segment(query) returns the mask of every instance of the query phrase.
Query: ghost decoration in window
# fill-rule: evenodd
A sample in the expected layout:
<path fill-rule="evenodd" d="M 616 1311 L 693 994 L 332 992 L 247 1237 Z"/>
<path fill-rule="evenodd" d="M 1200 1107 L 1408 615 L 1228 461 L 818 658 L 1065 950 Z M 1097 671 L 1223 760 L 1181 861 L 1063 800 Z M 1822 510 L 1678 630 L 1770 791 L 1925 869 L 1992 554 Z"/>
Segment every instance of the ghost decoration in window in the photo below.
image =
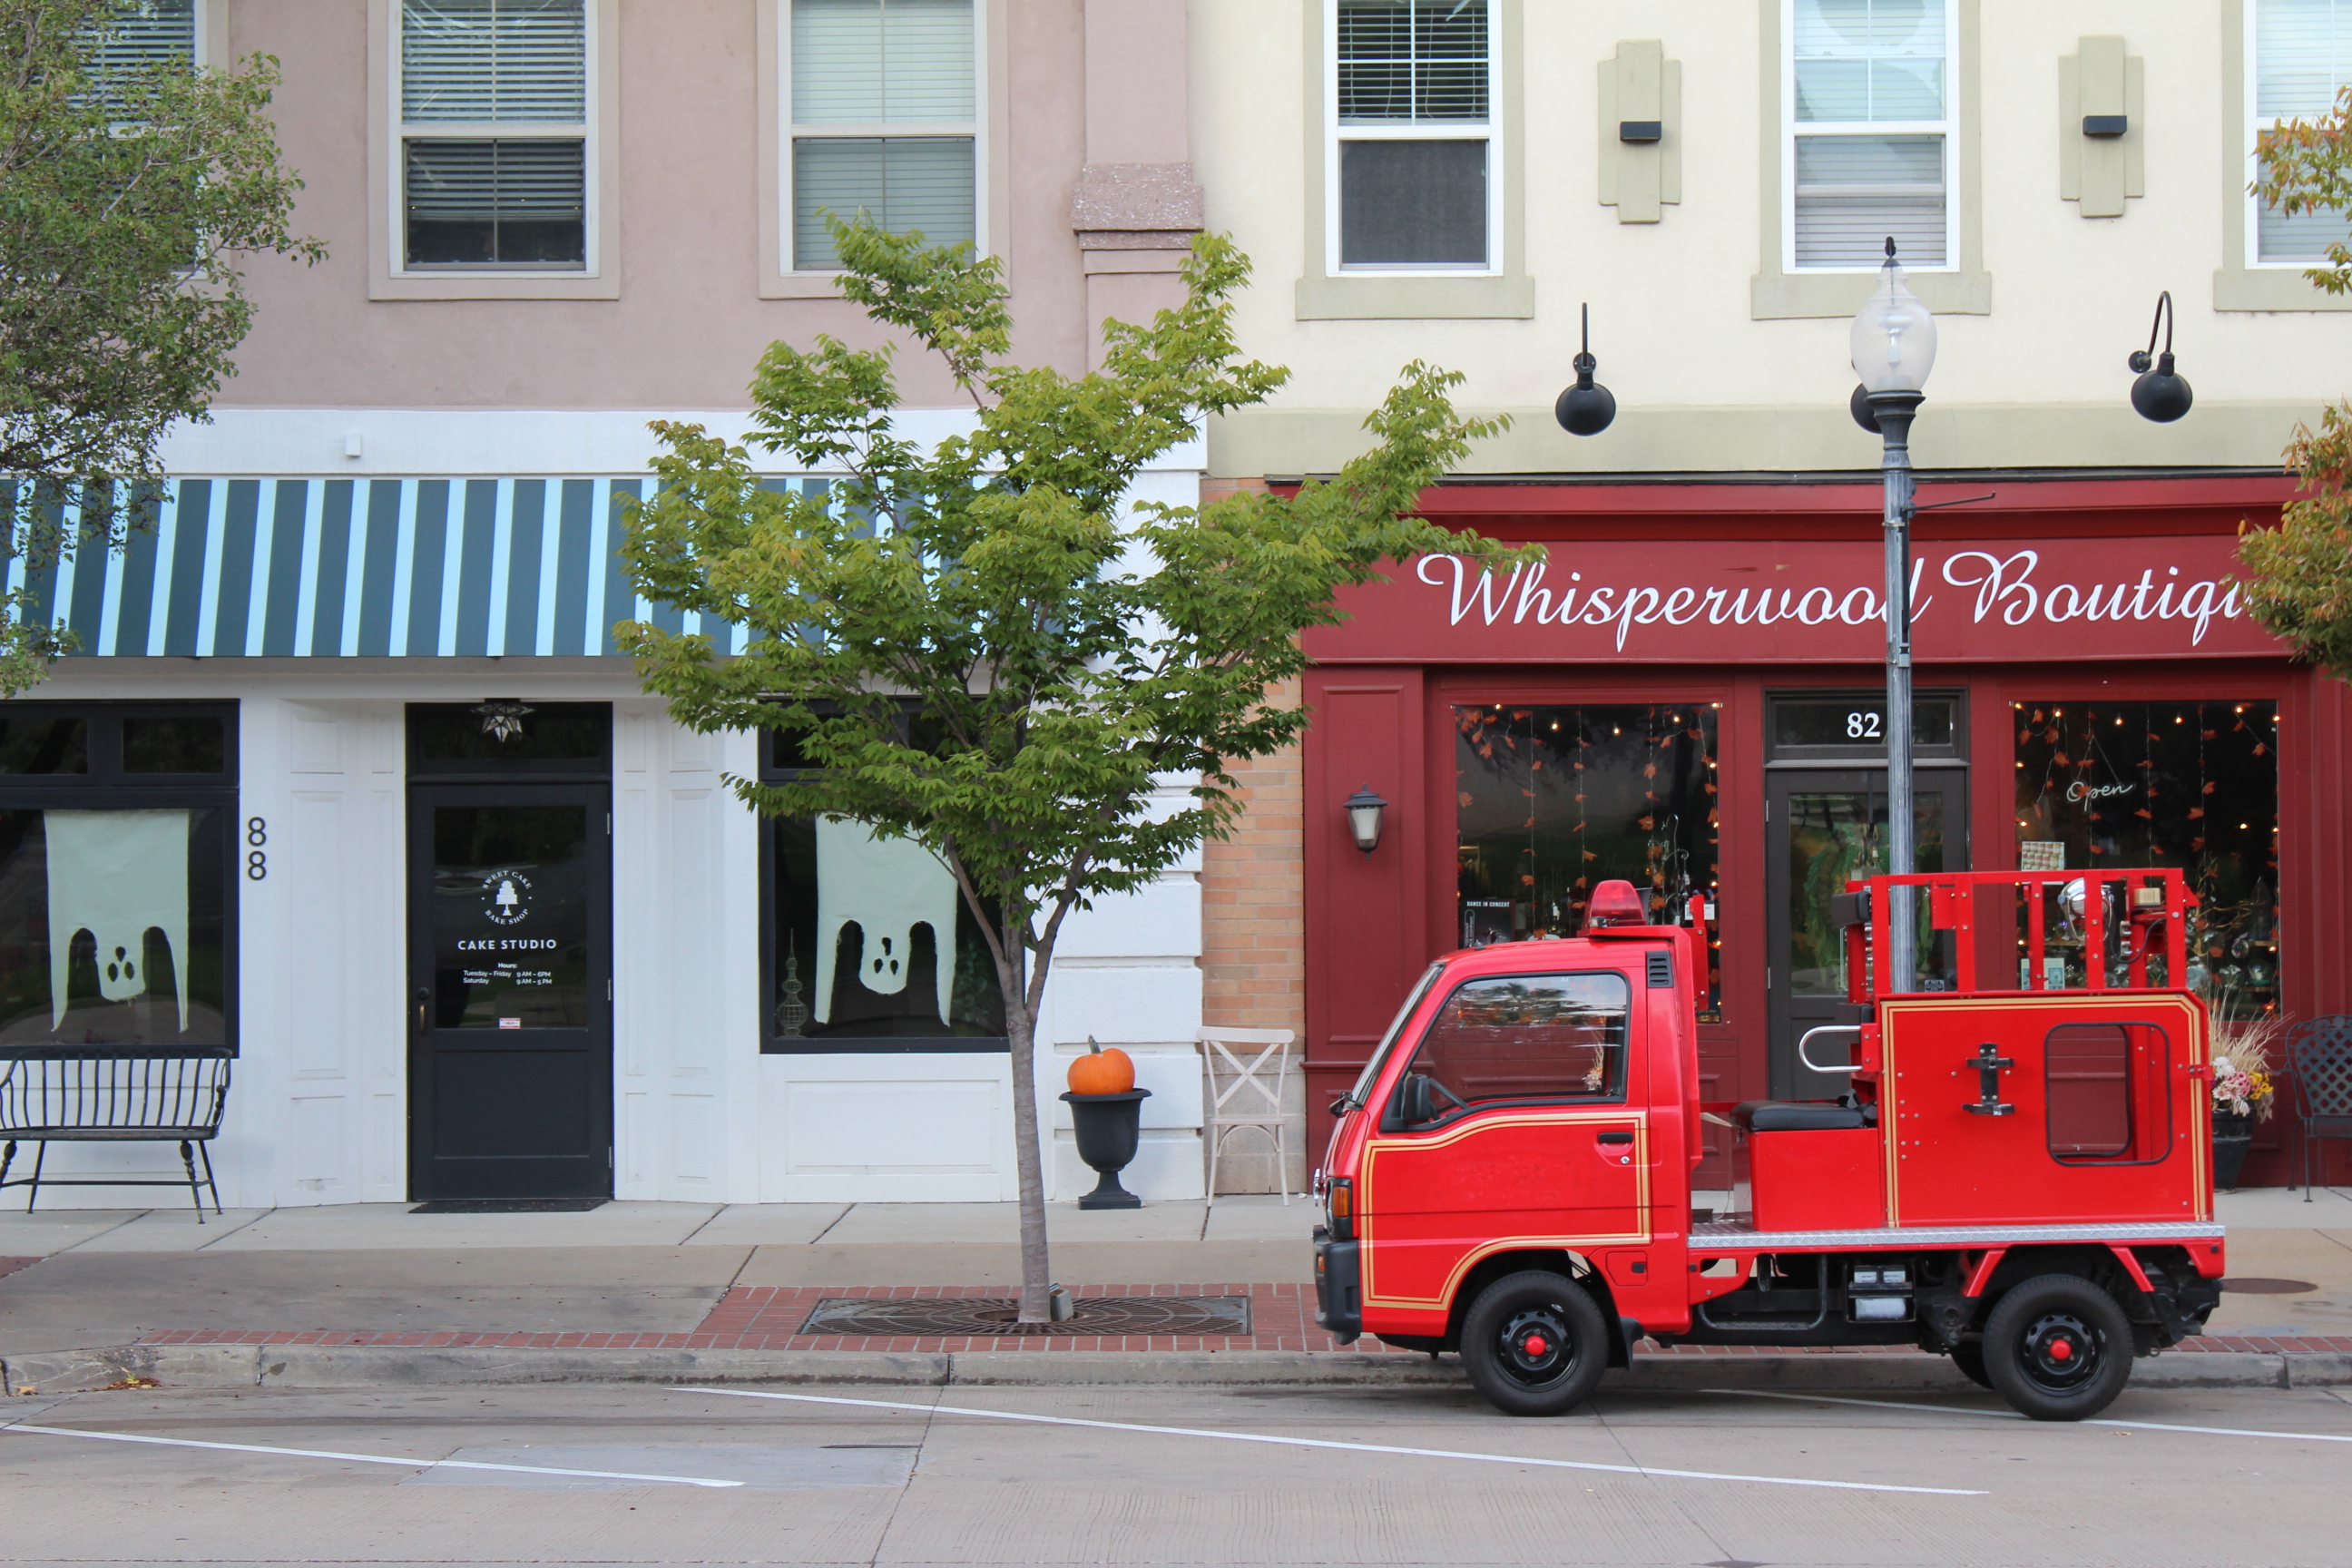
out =
<path fill-rule="evenodd" d="M 75 936 L 87 930 L 95 941 L 100 994 L 109 1001 L 129 1001 L 147 991 L 145 932 L 160 929 L 169 949 L 176 984 L 180 1032 L 188 1027 L 189 923 L 188 880 L 190 813 L 184 810 L 49 811 L 45 814 L 53 1031 L 61 1026 L 67 1011 L 70 953 Z"/>
<path fill-rule="evenodd" d="M 858 923 L 864 939 L 857 979 L 870 992 L 894 995 L 904 989 L 909 966 L 911 931 L 917 924 L 929 924 L 933 935 L 938 1016 L 949 1023 L 955 965 L 956 920 L 961 893 L 950 873 L 929 850 L 908 839 L 877 839 L 866 824 L 842 817 L 820 817 L 816 824 L 818 910 L 816 951 L 818 965 L 814 1010 L 818 1024 L 829 1022 L 840 933 L 846 923 Z"/>

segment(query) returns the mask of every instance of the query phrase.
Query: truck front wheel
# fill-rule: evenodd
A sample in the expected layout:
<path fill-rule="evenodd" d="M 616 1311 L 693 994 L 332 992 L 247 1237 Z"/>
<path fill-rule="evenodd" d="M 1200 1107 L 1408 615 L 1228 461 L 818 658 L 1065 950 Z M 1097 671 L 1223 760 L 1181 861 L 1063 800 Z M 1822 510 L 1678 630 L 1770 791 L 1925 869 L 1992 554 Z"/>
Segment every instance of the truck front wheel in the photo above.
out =
<path fill-rule="evenodd" d="M 1606 1320 L 1588 1291 L 1573 1281 L 1551 1271 L 1529 1270 L 1506 1276 L 1486 1286 L 1473 1301 L 1462 1323 L 1461 1355 L 1474 1386 L 1501 1411 L 1517 1415 L 1557 1415 L 1587 1401 L 1606 1368 L 1610 1345 Z"/>
<path fill-rule="evenodd" d="M 2134 1344 L 2130 1322 L 2113 1296 L 2090 1280 L 2071 1274 L 2053 1274 L 2029 1279 L 2009 1290 L 1992 1309 L 1982 1338 L 1982 1357 L 1992 1387 L 2016 1410 L 2036 1420 L 2080 1420 L 2098 1414 L 2120 1394 L 2130 1375 Z"/>

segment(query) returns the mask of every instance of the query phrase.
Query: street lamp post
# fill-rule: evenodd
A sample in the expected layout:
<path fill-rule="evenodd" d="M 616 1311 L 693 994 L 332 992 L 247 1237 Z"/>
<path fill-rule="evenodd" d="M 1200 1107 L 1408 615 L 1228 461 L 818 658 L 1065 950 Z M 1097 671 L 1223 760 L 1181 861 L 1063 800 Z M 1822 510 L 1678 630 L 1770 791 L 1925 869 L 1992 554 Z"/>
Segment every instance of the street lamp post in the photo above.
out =
<path fill-rule="evenodd" d="M 1851 357 L 1871 415 L 1883 440 L 1884 529 L 1886 622 L 1886 692 L 1885 723 L 1887 748 L 1888 872 L 1906 876 L 1915 870 L 1916 839 L 1912 746 L 1910 557 L 1909 528 L 1913 510 L 1913 480 L 1906 439 L 1936 354 L 1937 334 L 1933 315 L 1906 286 L 1891 237 L 1878 287 L 1853 319 L 1851 331 Z M 1887 994 L 1916 990 L 1916 900 L 1906 889 L 1894 894 L 1885 911 L 1892 973 L 1883 978 Z"/>

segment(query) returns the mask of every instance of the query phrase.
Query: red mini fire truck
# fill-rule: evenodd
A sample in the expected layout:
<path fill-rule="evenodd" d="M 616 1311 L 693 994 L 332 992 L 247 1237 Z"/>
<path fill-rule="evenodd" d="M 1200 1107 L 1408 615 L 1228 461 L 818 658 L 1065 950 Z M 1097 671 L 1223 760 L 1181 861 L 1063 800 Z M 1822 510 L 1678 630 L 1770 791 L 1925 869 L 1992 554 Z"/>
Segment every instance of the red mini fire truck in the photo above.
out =
<path fill-rule="evenodd" d="M 2220 1299 L 2224 1231 L 2212 1216 L 2207 1012 L 2185 978 L 2188 889 L 2169 871 L 1945 874 L 1869 879 L 1833 899 L 1832 923 L 1844 927 L 1848 1022 L 1811 1030 L 1798 1047 L 1808 1067 L 1849 1075 L 1852 1090 L 1835 1100 L 1700 1104 L 1696 1023 L 1708 970 L 1702 926 L 1654 925 L 1630 883 L 1597 888 L 1580 937 L 1507 943 L 1446 955 L 1423 974 L 1348 1095 L 1317 1181 L 1325 1223 L 1315 1231 L 1319 1323 L 1347 1342 L 1364 1331 L 1410 1350 L 1458 1350 L 1473 1384 L 1506 1413 L 1550 1415 L 1578 1405 L 1638 1340 L 1754 1346 L 1919 1345 L 2037 1419 L 2082 1419 L 2105 1407 L 2127 1382 L 2131 1361 L 2198 1332 Z M 1957 989 L 1879 994 L 1871 977 L 1894 973 L 1885 910 L 1895 896 L 1923 903 L 1920 940 Z M 1705 1117 L 1732 1137 L 1729 1211 L 1692 1207 Z"/>

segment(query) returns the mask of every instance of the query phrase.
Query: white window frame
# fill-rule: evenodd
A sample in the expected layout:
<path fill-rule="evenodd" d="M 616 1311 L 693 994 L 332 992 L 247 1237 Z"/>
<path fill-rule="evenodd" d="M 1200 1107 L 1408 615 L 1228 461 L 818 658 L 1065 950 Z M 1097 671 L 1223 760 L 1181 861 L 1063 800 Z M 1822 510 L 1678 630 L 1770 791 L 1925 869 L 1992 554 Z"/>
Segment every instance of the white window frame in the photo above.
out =
<path fill-rule="evenodd" d="M 2257 82 L 2260 65 L 2258 55 L 2258 0 L 2246 0 L 2242 12 L 2244 124 L 2242 131 L 2244 174 L 2239 196 L 2244 210 L 2243 266 L 2246 270 L 2269 273 L 2286 272 L 2299 276 L 2315 267 L 2326 265 L 2324 258 L 2296 260 L 2264 260 L 2260 254 L 2260 219 L 2263 207 L 2251 187 L 2261 173 L 2255 142 L 2261 132 L 2283 122 L 2275 117 L 2265 120 L 2259 111 Z"/>
<path fill-rule="evenodd" d="M 1500 0 L 1487 0 L 1486 118 L 1484 121 L 1432 121 L 1342 122 L 1339 114 L 1339 0 L 1319 0 L 1323 12 L 1324 217 L 1325 270 L 1327 277 L 1417 278 L 1489 278 L 1504 276 L 1505 84 L 1500 64 Z M 1340 145 L 1343 141 L 1481 141 L 1487 148 L 1486 202 L 1486 263 L 1483 265 L 1342 263 Z"/>
<path fill-rule="evenodd" d="M 1796 211 L 1797 143 L 1802 123 L 1804 135 L 1938 135 L 1944 145 L 1945 262 L 1926 268 L 1903 260 L 1906 272 L 1929 274 L 1961 272 L 1961 209 L 1963 140 L 1960 121 L 1962 28 L 1958 0 L 1938 0 L 1945 9 L 1946 42 L 1943 74 L 1944 117 L 1937 121 L 1800 121 L 1795 115 L 1796 0 L 1779 0 L 1781 15 L 1780 70 L 1781 268 L 1784 274 L 1809 276 L 1864 275 L 1875 272 L 1879 264 L 1848 267 L 1800 267 L 1797 262 Z"/>
<path fill-rule="evenodd" d="M 841 276 L 840 268 L 810 268 L 795 267 L 794 237 L 793 143 L 804 131 L 811 139 L 889 138 L 901 139 L 968 137 L 972 142 L 975 254 L 984 256 L 992 252 L 990 99 L 991 0 L 971 0 L 974 119 L 969 122 L 918 121 L 797 123 L 793 113 L 792 0 L 775 0 L 775 50 L 777 248 L 772 261 L 782 279 L 831 279 Z"/>
<path fill-rule="evenodd" d="M 602 47 L 604 20 L 598 0 L 580 0 L 585 26 L 581 65 L 585 76 L 585 115 L 580 120 L 407 120 L 402 113 L 402 19 L 408 8 L 404 0 L 383 6 L 391 33 L 384 38 L 388 62 L 388 134 L 391 138 L 391 211 L 384 215 L 393 248 L 385 260 L 390 277 L 402 282 L 438 282 L 454 278 L 511 278 L 527 282 L 602 276 L 602 150 L 597 132 L 602 115 Z M 581 140 L 581 266 L 534 268 L 528 266 L 409 266 L 409 215 L 407 211 L 408 146 L 413 126 L 418 141 L 566 141 L 575 131 Z"/>

